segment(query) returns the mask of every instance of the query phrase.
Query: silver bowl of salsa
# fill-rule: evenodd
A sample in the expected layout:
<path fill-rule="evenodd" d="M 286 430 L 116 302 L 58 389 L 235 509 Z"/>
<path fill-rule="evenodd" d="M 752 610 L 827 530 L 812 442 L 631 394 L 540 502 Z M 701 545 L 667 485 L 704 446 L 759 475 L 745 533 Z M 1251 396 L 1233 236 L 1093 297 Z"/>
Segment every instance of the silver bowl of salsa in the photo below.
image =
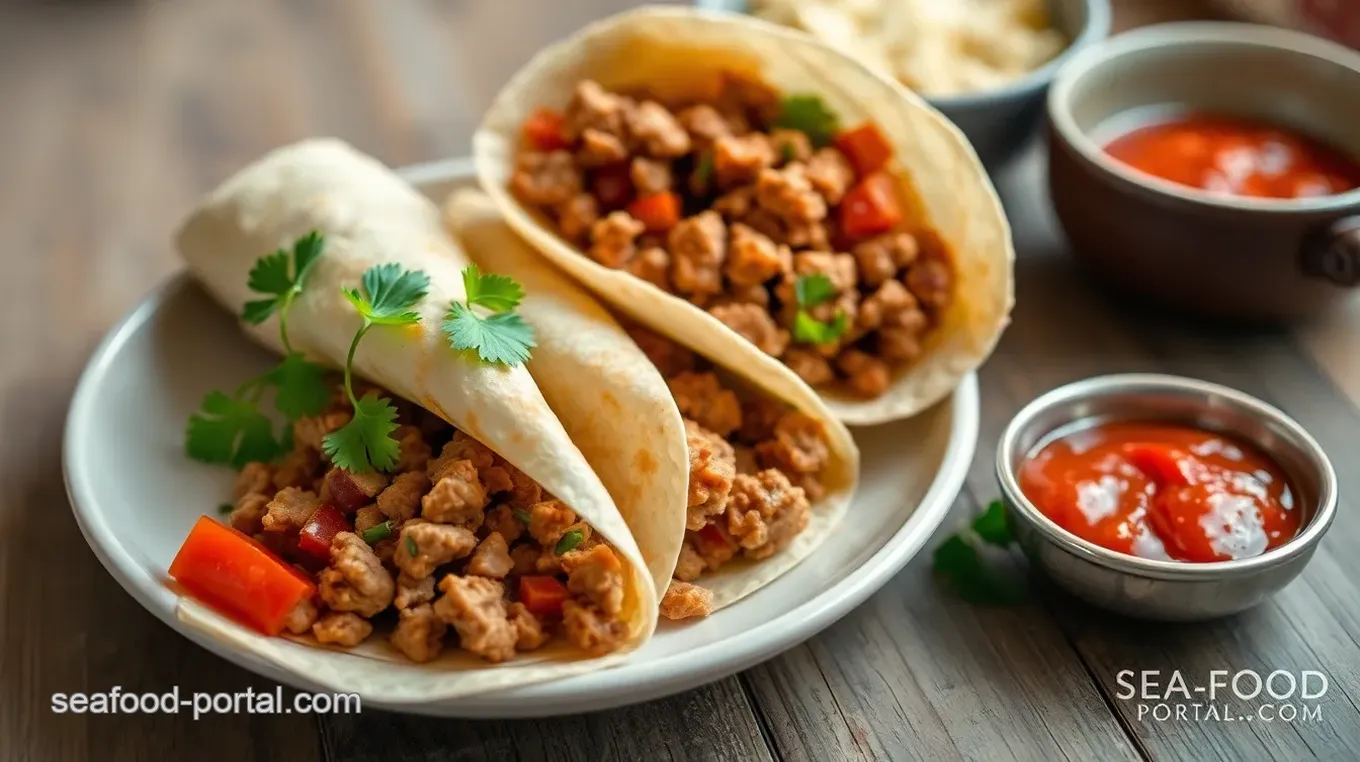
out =
<path fill-rule="evenodd" d="M 1230 388 L 1198 380 L 1159 374 L 1129 374 L 1090 378 L 1052 390 L 1027 405 L 1009 423 L 998 445 L 995 467 L 1013 533 L 1029 559 L 1059 585 L 1087 602 L 1129 616 L 1170 621 L 1202 620 L 1233 614 L 1254 606 L 1290 583 L 1309 561 L 1337 511 L 1337 483 L 1332 464 L 1317 442 L 1294 420 L 1273 406 Z"/>

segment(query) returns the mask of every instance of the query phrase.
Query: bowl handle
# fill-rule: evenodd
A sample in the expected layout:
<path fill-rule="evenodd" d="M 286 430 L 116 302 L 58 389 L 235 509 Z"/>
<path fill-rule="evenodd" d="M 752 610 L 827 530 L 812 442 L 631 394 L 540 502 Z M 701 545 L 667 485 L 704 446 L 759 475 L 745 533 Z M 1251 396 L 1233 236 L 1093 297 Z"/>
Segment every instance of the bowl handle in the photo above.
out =
<path fill-rule="evenodd" d="M 1318 235 L 1311 237 L 1304 245 L 1300 259 L 1300 268 L 1306 276 L 1327 280 L 1336 285 L 1347 288 L 1360 286 L 1360 216 L 1351 216 L 1336 220 Z"/>

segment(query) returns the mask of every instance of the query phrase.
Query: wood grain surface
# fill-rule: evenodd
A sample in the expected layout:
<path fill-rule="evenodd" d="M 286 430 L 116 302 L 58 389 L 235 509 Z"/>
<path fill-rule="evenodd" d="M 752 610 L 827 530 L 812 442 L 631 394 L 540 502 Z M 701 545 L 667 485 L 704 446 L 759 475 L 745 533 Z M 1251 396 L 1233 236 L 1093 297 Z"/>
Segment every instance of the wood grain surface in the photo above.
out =
<path fill-rule="evenodd" d="M 538 47 L 592 19 L 631 5 L 627 0 L 126 0 L 43 2 L 0 4 L 0 248 L 5 266 L 0 304 L 0 426 L 0 760 L 195 760 L 678 759 L 1165 760 L 1360 759 L 1360 553 L 1356 499 L 1360 415 L 1337 381 L 1360 398 L 1352 334 L 1317 326 L 1294 333 L 1238 334 L 1185 327 L 1103 293 L 1064 256 L 1044 202 L 1037 152 L 998 178 L 1021 250 L 1016 321 L 982 374 L 983 410 L 979 455 L 954 510 L 959 521 L 995 496 L 988 455 L 1005 422 L 1025 401 L 1054 385 L 1096 373 L 1160 369 L 1226 383 L 1273 402 L 1298 418 L 1331 453 L 1341 474 L 1343 500 L 1337 523 L 1301 580 L 1256 611 L 1209 625 L 1152 625 L 1102 615 L 1034 580 L 1035 597 L 1016 609 L 973 608 L 942 593 L 920 557 L 871 600 L 818 637 L 744 674 L 695 691 L 621 710 L 526 722 L 461 722 L 367 712 L 353 716 L 207 716 L 54 714 L 49 701 L 56 692 L 273 689 L 271 683 L 200 650 L 149 615 L 109 577 L 81 537 L 63 491 L 60 461 L 63 419 L 78 372 L 104 330 L 174 268 L 168 232 L 199 194 L 268 148 L 312 134 L 336 134 L 393 165 L 463 153 L 479 114 L 497 87 Z M 1212 669 L 1318 669 L 1332 679 L 1317 722 L 1153 721 L 1117 695 L 1120 670 L 1177 669 L 1202 682 Z M 1172 0 L 1118 1 L 1119 26 L 1204 14 L 1197 3 Z"/>

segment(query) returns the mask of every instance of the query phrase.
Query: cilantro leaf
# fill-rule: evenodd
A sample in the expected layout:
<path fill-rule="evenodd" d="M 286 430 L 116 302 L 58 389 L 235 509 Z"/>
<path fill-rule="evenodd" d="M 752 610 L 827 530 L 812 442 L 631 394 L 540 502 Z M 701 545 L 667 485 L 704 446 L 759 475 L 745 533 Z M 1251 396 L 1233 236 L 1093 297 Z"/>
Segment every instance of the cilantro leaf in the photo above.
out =
<path fill-rule="evenodd" d="M 244 306 L 242 314 L 242 320 L 253 325 L 257 325 L 266 321 L 280 304 L 280 299 L 276 298 L 249 301 Z"/>
<path fill-rule="evenodd" d="M 251 290 L 263 294 L 269 294 L 269 298 L 250 301 L 243 306 L 242 319 L 249 324 L 259 324 L 265 321 L 277 310 L 286 311 L 294 297 L 301 293 L 307 274 L 322 252 L 325 239 L 316 231 L 312 231 L 296 241 L 293 247 L 291 273 L 289 252 L 279 249 L 258 259 L 248 275 L 248 285 Z"/>
<path fill-rule="evenodd" d="M 823 273 L 814 273 L 800 276 L 795 282 L 795 296 L 798 306 L 802 308 L 810 308 L 831 300 L 836 296 L 837 291 L 829 276 Z"/>
<path fill-rule="evenodd" d="M 289 255 L 282 248 L 258 259 L 248 275 L 248 285 L 251 290 L 266 294 L 283 295 L 293 288 L 293 280 L 289 273 Z"/>
<path fill-rule="evenodd" d="M 186 454 L 193 459 L 209 463 L 229 464 L 239 469 L 250 461 L 269 461 L 279 454 L 279 446 L 273 435 L 271 421 L 256 408 L 253 402 L 233 398 L 219 391 L 212 391 L 205 397 L 199 410 L 190 416 L 185 439 Z"/>
<path fill-rule="evenodd" d="M 990 544 L 1002 547 L 1008 546 L 1014 540 L 1008 524 L 1006 510 L 1002 501 L 997 500 L 990 503 L 985 511 L 973 519 L 971 526 L 972 530 L 984 541 Z"/>
<path fill-rule="evenodd" d="M 814 146 L 821 147 L 829 144 L 839 129 L 839 122 L 837 116 L 831 112 L 819 96 L 808 94 L 786 96 L 781 102 L 781 112 L 773 122 L 774 127 L 797 130 L 806 134 Z"/>
<path fill-rule="evenodd" d="M 934 551 L 933 566 L 936 573 L 946 580 L 963 601 L 976 605 L 1011 605 L 1024 601 L 1024 590 L 1006 576 L 988 567 L 975 548 L 957 534 L 949 538 Z"/>
<path fill-rule="evenodd" d="M 268 374 L 270 382 L 276 386 L 275 405 L 291 422 L 303 417 L 319 415 L 326 408 L 331 398 L 331 388 L 326 379 L 326 368 L 309 361 L 300 352 L 291 352 L 284 357 L 283 361 Z"/>
<path fill-rule="evenodd" d="M 407 271 L 395 262 L 372 266 L 362 276 L 362 291 L 351 288 L 341 291 L 368 323 L 383 325 L 401 325 L 417 323 L 420 319 L 419 314 L 410 309 L 427 294 L 429 282 L 428 276 L 422 271 Z"/>
<path fill-rule="evenodd" d="M 318 231 L 313 230 L 295 242 L 293 249 L 293 287 L 299 292 L 304 286 L 306 277 L 322 252 L 324 244 L 324 239 Z"/>
<path fill-rule="evenodd" d="M 400 452 L 400 445 L 391 435 L 397 427 L 397 411 L 389 399 L 371 393 L 355 402 L 352 419 L 343 427 L 326 435 L 322 443 L 323 450 L 335 466 L 353 472 L 363 472 L 375 470 L 390 470 L 397 462 Z"/>
<path fill-rule="evenodd" d="M 1018 603 L 1026 597 L 1024 588 L 1016 584 L 1013 575 L 988 563 L 981 549 L 989 545 L 1002 548 L 1007 547 L 1014 541 L 1009 529 L 1004 502 L 997 500 L 990 503 L 985 511 L 973 518 L 966 529 L 951 536 L 935 550 L 933 558 L 934 569 L 964 601 L 980 605 L 1005 605 Z M 1001 551 L 990 551 L 995 555 Z"/>
<path fill-rule="evenodd" d="M 463 281 L 467 295 L 467 304 L 481 306 L 496 313 L 500 313 L 512 310 L 518 306 L 524 297 L 524 291 L 520 285 L 507 276 L 495 274 L 482 274 L 477 266 L 473 264 L 465 268 L 462 273 Z"/>
<path fill-rule="evenodd" d="M 483 362 L 513 366 L 522 364 L 529 359 L 531 350 L 536 344 L 532 329 L 518 314 L 511 312 L 501 312 L 484 317 L 477 315 L 470 307 L 458 302 L 452 302 L 442 327 L 451 346 L 459 350 L 475 350 Z"/>

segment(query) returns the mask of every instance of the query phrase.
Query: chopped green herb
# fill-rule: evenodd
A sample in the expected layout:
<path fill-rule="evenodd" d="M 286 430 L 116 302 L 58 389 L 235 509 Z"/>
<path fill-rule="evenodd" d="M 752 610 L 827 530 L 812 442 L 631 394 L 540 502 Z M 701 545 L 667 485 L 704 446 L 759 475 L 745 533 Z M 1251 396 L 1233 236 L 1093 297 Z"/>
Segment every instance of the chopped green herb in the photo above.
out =
<path fill-rule="evenodd" d="M 221 515 L 226 515 L 232 513 L 236 508 L 230 503 L 220 503 L 217 508 L 217 512 Z"/>
<path fill-rule="evenodd" d="M 797 342 L 816 345 L 833 343 L 848 331 L 848 316 L 842 311 L 838 311 L 832 323 L 828 324 L 817 320 L 804 310 L 800 310 L 796 313 L 793 333 L 793 337 Z"/>
<path fill-rule="evenodd" d="M 399 264 L 389 263 L 370 267 L 362 276 L 362 290 L 350 288 L 341 290 L 363 319 L 350 345 L 344 370 L 344 388 L 353 408 L 351 420 L 344 426 L 323 437 L 322 449 L 335 466 L 354 472 L 377 470 L 386 471 L 395 466 L 400 453 L 400 445 L 391 435 L 397 427 L 397 412 L 390 399 L 371 393 L 359 400 L 353 393 L 353 362 L 358 345 L 367 332 L 376 325 L 398 326 L 419 323 L 420 315 L 412 309 L 427 293 L 429 278 L 422 271 L 406 271 Z"/>
<path fill-rule="evenodd" d="M 582 530 L 570 530 L 562 535 L 554 549 L 555 554 L 560 556 L 570 551 L 580 544 L 584 538 Z"/>
<path fill-rule="evenodd" d="M 523 298 L 523 289 L 509 277 L 492 274 L 482 274 L 476 265 L 471 265 L 462 271 L 468 302 L 451 301 L 442 328 L 451 346 L 458 350 L 475 350 L 483 362 L 510 366 L 521 365 L 529 359 L 531 351 L 536 345 L 532 329 L 514 310 Z M 490 311 L 490 315 L 481 315 L 474 311 L 474 305 Z"/>
<path fill-rule="evenodd" d="M 695 168 L 693 178 L 694 183 L 702 187 L 707 187 L 714 173 L 714 159 L 711 151 L 705 151 L 701 155 Z"/>
<path fill-rule="evenodd" d="M 320 413 L 329 401 L 330 391 L 325 381 L 325 370 L 292 349 L 287 332 L 287 316 L 294 299 L 302 292 L 309 272 L 322 253 L 325 239 L 313 230 L 295 242 L 291 253 L 281 249 L 258 259 L 248 275 L 248 288 L 269 297 L 246 303 L 241 319 L 257 325 L 276 313 L 279 317 L 280 338 L 287 354 L 279 365 L 241 385 L 232 396 L 218 391 L 209 395 L 200 410 L 191 415 L 186 436 L 186 452 L 190 457 L 207 462 L 229 464 L 238 468 L 252 460 L 269 460 L 290 448 L 292 426 L 285 426 L 281 440 L 274 439 L 271 421 L 259 410 L 260 398 L 267 387 L 275 387 L 275 405 L 291 422 L 303 417 Z"/>
<path fill-rule="evenodd" d="M 837 116 L 831 112 L 819 96 L 807 94 L 786 96 L 781 103 L 781 112 L 773 123 L 774 127 L 797 130 L 806 134 L 813 145 L 819 147 L 829 145 L 839 129 L 839 122 Z"/>
<path fill-rule="evenodd" d="M 393 523 L 390 519 L 364 530 L 361 534 L 362 539 L 371 546 L 384 539 L 390 536 L 393 530 Z M 410 541 L 409 536 L 406 540 Z"/>
<path fill-rule="evenodd" d="M 795 295 L 798 306 L 804 308 L 808 308 L 816 306 L 831 300 L 836 296 L 836 289 L 829 277 L 823 273 L 814 273 L 807 275 L 802 275 L 795 282 Z"/>
<path fill-rule="evenodd" d="M 796 150 L 793 144 L 787 142 L 780 145 L 780 152 L 781 158 L 784 163 L 792 162 L 796 156 Z"/>
<path fill-rule="evenodd" d="M 934 571 L 964 600 L 975 605 L 1009 605 L 1021 602 L 1025 597 L 1025 590 L 1014 581 L 1014 576 L 1005 570 L 994 568 L 980 551 L 980 546 L 989 545 L 1004 548 L 1013 542 L 1006 521 L 1004 504 L 995 500 L 986 510 L 971 521 L 967 529 L 951 536 L 935 550 L 933 557 Z"/>
<path fill-rule="evenodd" d="M 528 511 L 521 509 L 514 509 L 513 512 L 514 517 L 519 521 L 527 525 L 531 522 L 531 517 Z"/>
<path fill-rule="evenodd" d="M 404 546 L 408 554 L 413 558 L 418 555 L 418 548 L 413 538 L 407 535 L 404 539 Z"/>
<path fill-rule="evenodd" d="M 814 318 L 808 310 L 835 298 L 838 292 L 828 276 L 822 273 L 814 273 L 800 276 L 795 282 L 795 296 L 798 308 L 793 328 L 793 337 L 796 342 L 819 345 L 831 343 L 837 340 L 849 330 L 849 318 L 843 310 L 837 310 L 834 320 L 830 323 L 825 323 Z"/>

